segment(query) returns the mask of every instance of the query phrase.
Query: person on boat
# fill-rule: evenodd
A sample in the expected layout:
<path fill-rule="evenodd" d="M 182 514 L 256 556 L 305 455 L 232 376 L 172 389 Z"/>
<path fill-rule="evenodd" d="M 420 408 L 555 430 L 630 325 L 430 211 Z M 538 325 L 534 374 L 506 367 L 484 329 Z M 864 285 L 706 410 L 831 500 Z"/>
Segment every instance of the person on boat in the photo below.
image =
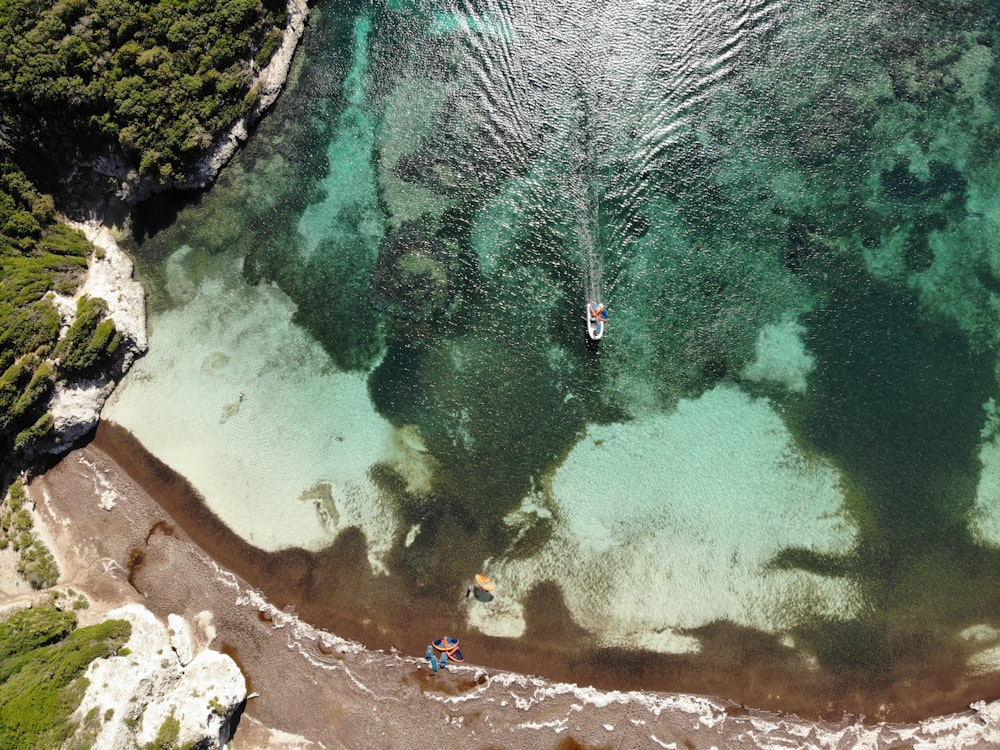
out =
<path fill-rule="evenodd" d="M 602 322 L 606 322 L 609 318 L 606 307 L 603 303 L 590 302 L 590 312 L 593 318 Z"/>

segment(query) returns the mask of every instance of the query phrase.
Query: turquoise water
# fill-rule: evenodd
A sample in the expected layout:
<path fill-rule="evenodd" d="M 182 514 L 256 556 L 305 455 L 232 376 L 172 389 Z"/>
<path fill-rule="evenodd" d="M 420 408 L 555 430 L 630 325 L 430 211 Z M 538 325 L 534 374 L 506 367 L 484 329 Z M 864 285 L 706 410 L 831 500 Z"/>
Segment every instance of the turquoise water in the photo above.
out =
<path fill-rule="evenodd" d="M 191 481 L 232 528 L 266 548 L 327 546 L 349 527 L 363 530 L 373 571 L 418 580 L 423 594 L 451 597 L 472 571 L 487 569 L 506 591 L 491 610 L 469 609 L 467 625 L 487 635 L 516 636 L 531 628 L 523 605 L 541 583 L 557 581 L 571 617 L 602 644 L 690 654 L 711 648 L 719 624 L 760 631 L 796 663 L 873 691 L 926 674 L 984 674 L 1000 666 L 1000 442 L 996 437 L 1000 209 L 998 16 L 991 5 L 933 2 L 908 6 L 855 2 L 534 3 L 508 2 L 318 5 L 290 88 L 219 182 L 189 206 L 148 205 L 136 216 L 138 270 L 150 293 L 151 353 L 129 377 L 106 412 Z M 598 288 L 612 316 L 599 347 L 586 342 L 582 308 Z"/>

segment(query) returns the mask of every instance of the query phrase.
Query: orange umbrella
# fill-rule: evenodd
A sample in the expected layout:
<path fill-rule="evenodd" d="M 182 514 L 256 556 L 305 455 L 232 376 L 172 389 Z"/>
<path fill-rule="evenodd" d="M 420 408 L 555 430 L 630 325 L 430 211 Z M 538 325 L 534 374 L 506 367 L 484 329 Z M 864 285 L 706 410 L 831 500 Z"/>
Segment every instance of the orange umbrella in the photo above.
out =
<path fill-rule="evenodd" d="M 488 577 L 482 574 L 476 574 L 475 581 L 477 586 L 484 591 L 488 592 L 492 591 L 496 588 L 496 584 Z"/>

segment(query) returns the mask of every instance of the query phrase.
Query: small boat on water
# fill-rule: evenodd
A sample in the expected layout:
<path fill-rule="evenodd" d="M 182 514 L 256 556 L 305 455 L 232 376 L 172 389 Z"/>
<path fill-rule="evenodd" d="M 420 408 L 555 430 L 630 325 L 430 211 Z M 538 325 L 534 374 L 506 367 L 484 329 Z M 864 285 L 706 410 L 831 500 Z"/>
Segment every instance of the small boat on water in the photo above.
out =
<path fill-rule="evenodd" d="M 591 301 L 587 305 L 587 327 L 588 335 L 591 340 L 600 340 L 604 334 L 605 324 L 608 320 L 607 310 L 603 303 Z"/>

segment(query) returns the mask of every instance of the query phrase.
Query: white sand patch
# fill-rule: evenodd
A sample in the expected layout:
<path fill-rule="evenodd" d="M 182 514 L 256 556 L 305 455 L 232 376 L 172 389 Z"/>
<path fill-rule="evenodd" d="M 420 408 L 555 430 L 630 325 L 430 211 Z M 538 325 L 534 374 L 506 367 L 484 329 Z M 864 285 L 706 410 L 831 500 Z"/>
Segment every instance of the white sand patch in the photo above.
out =
<path fill-rule="evenodd" d="M 967 627 L 959 633 L 959 637 L 972 643 L 984 644 L 989 643 L 996 643 L 1000 638 L 1000 630 L 993 626 L 986 624 L 978 624 Z"/>
<path fill-rule="evenodd" d="M 407 425 L 395 431 L 391 449 L 391 457 L 393 462 L 405 478 L 407 482 L 406 489 L 409 493 L 417 494 L 430 492 L 433 478 L 433 472 L 438 462 L 429 453 L 418 426 L 414 425 Z"/>
<path fill-rule="evenodd" d="M 387 461 L 419 487 L 429 473 L 418 436 L 401 435 L 371 408 L 364 375 L 339 372 L 314 340 L 291 322 L 296 307 L 276 286 L 245 286 L 232 259 L 213 259 L 220 267 L 196 279 L 174 257 L 169 264 L 171 294 L 185 302 L 151 319 L 155 343 L 147 357 L 138 362 L 108 403 L 102 416 L 127 428 L 154 454 L 189 480 L 204 495 L 206 502 L 234 531 L 255 545 L 270 550 L 296 546 L 316 549 L 330 543 L 340 530 L 357 524 L 368 536 L 373 567 L 380 570 L 379 556 L 388 548 L 397 528 L 391 512 L 383 506 L 367 472 L 374 462 Z"/>
<path fill-rule="evenodd" d="M 0 597 L 11 599 L 29 595 L 34 591 L 28 582 L 16 571 L 20 560 L 20 554 L 9 546 L 4 549 L 0 549 Z M 0 617 L 6 616 L 0 612 Z"/>
<path fill-rule="evenodd" d="M 973 511 L 970 515 L 969 527 L 973 535 L 982 543 L 1000 548 L 1000 441 L 997 434 L 998 418 L 996 406 L 992 400 L 984 406 L 987 413 L 987 423 L 983 431 L 984 440 L 980 448 L 979 456 L 982 467 Z"/>
<path fill-rule="evenodd" d="M 491 633 L 524 630 L 511 601 L 523 600 L 537 581 L 552 580 L 561 584 L 566 603 L 577 622 L 608 642 L 674 652 L 697 649 L 699 643 L 681 630 L 723 620 L 776 633 L 814 615 L 849 618 L 861 608 L 861 594 L 850 581 L 794 570 L 773 569 L 768 563 L 785 547 L 802 547 L 822 553 L 847 553 L 855 543 L 856 529 L 842 516 L 839 477 L 830 466 L 809 462 L 795 451 L 790 435 L 767 400 L 753 400 L 736 388 L 720 386 L 697 399 L 681 402 L 675 413 L 612 426 L 594 426 L 568 457 L 551 482 L 551 496 L 558 509 L 555 535 L 543 551 L 530 559 L 493 561 L 490 572 L 500 587 L 495 602 L 470 609 L 470 625 Z"/>
<path fill-rule="evenodd" d="M 971 656 L 968 661 L 966 667 L 967 674 L 974 676 L 981 676 L 987 674 L 1000 672 L 1000 646 L 996 646 L 982 650 Z"/>
<path fill-rule="evenodd" d="M 977 676 L 1000 671 L 1000 629 L 988 624 L 980 623 L 965 628 L 959 634 L 960 638 L 970 644 L 985 647 L 967 659 L 966 672 L 971 675 Z"/>
<path fill-rule="evenodd" d="M 802 339 L 806 328 L 791 315 L 786 315 L 781 321 L 764 326 L 758 337 L 755 360 L 744 369 L 743 376 L 757 382 L 765 381 L 779 384 L 794 392 L 802 393 L 806 391 L 808 374 L 815 368 L 815 358 L 806 349 Z"/>
<path fill-rule="evenodd" d="M 502 593 L 489 602 L 482 602 L 473 597 L 467 597 L 466 601 L 469 606 L 468 621 L 470 626 L 489 636 L 513 638 L 521 637 L 524 633 L 526 628 L 523 609 L 516 595 L 505 587 Z"/>

